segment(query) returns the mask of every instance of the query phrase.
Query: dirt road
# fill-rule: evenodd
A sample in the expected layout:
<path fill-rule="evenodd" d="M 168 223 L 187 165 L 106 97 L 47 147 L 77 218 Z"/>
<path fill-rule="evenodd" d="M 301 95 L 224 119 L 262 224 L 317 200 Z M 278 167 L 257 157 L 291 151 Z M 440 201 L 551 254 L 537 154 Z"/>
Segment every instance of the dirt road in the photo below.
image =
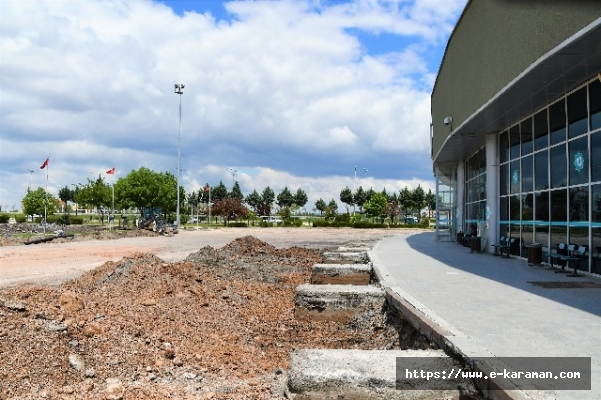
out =
<path fill-rule="evenodd" d="M 299 229 L 295 228 L 211 228 L 213 229 L 184 230 L 172 237 L 144 237 L 124 238 L 116 240 L 99 240 L 77 241 L 62 243 L 48 243 L 25 246 L 8 246 L 0 247 L 0 287 L 9 287 L 24 283 L 47 284 L 57 284 L 81 275 L 83 273 L 101 265 L 107 261 L 116 261 L 124 257 L 137 253 L 151 253 L 168 262 L 182 261 L 187 255 L 205 246 L 221 247 L 237 238 L 250 235 L 279 248 L 295 246 L 311 248 L 323 248 L 353 243 L 363 243 L 372 245 L 381 238 L 398 234 L 408 234 L 415 231 L 406 229 L 400 230 L 372 229 L 326 228 Z"/>

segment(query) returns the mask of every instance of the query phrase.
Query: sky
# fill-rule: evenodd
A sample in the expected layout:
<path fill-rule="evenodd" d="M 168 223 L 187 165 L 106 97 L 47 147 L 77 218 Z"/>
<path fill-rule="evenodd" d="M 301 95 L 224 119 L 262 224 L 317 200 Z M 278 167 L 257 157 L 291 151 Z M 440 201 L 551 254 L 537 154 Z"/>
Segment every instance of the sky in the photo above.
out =
<path fill-rule="evenodd" d="M 245 196 L 268 186 L 277 194 L 286 186 L 294 193 L 299 187 L 308 194 L 307 212 L 313 210 L 318 199 L 337 201 L 343 211 L 339 196 L 344 187 L 392 191 L 420 186 L 435 190 L 430 153 L 430 96 L 448 38 L 465 6 L 467 0 L 314 0 L 228 1 L 206 0 L 1 0 L 0 7 L 0 201 L 3 210 L 19 209 L 28 188 L 45 188 L 57 198 L 59 189 L 103 176 L 109 184 L 141 167 L 177 175 L 179 148 L 180 182 L 188 193 L 222 181 L 229 190 L 237 180 Z M 174 93 L 175 83 L 186 85 L 182 95 Z M 48 156 L 48 169 L 39 169 Z M 115 176 L 104 173 L 114 167 Z"/>

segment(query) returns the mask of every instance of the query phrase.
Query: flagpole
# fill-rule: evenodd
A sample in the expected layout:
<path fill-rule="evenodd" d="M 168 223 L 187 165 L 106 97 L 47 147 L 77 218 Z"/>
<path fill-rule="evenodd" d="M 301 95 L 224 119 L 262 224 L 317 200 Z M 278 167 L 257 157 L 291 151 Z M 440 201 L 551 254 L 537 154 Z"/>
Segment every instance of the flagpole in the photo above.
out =
<path fill-rule="evenodd" d="M 209 219 L 208 224 L 209 222 L 209 226 L 210 228 L 211 218 L 211 188 L 209 185 Z"/>
<path fill-rule="evenodd" d="M 48 184 L 49 166 L 49 162 L 47 162 L 46 165 L 46 173 L 47 171 L 46 178 L 45 198 L 44 207 L 45 205 L 44 216 L 44 225 L 43 230 L 44 234 L 46 234 L 47 214 L 48 193 Z M 49 154 L 47 159 L 48 161 L 49 159 Z"/>

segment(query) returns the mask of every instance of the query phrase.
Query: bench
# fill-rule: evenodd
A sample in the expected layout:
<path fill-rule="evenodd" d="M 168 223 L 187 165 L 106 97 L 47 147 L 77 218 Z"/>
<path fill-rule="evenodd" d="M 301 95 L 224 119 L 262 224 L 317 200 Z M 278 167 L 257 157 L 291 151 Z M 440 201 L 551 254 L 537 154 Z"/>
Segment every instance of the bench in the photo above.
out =
<path fill-rule="evenodd" d="M 499 244 L 491 244 L 491 247 L 494 247 L 494 256 L 498 256 L 499 254 L 499 249 L 507 244 L 505 236 L 501 236 L 500 241 L 499 239 Z"/>
<path fill-rule="evenodd" d="M 566 248 L 566 244 L 564 243 L 559 243 L 557 247 L 557 249 L 555 253 L 550 253 L 549 255 L 550 265 L 549 270 L 555 269 L 554 266 L 554 261 L 561 260 L 561 258 L 567 255 Z M 562 266 L 562 272 L 563 270 L 563 264 Z M 560 271 L 555 271 L 558 272 Z"/>
<path fill-rule="evenodd" d="M 503 253 L 506 252 L 506 256 L 503 257 L 507 258 L 510 258 L 510 253 L 512 248 L 515 244 L 516 240 L 517 239 L 512 237 L 508 237 L 507 236 L 505 245 L 499 247 L 500 255 L 503 256 Z"/>
<path fill-rule="evenodd" d="M 575 277 L 582 277 L 582 275 L 577 272 L 581 261 L 585 260 L 586 246 L 579 246 L 578 250 L 574 251 L 575 245 L 569 245 L 568 248 L 568 255 L 560 258 L 565 262 L 565 265 L 569 267 L 573 262 L 573 273 L 566 276 Z"/>

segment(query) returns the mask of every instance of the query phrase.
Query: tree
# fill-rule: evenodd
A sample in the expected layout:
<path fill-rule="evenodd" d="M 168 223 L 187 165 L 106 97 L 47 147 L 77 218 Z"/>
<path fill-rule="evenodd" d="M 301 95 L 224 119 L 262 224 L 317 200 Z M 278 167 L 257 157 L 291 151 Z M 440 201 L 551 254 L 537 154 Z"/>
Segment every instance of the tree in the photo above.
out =
<path fill-rule="evenodd" d="M 112 202 L 112 195 L 110 186 L 106 183 L 100 174 L 96 180 L 89 179 L 86 185 L 80 188 L 77 201 L 85 206 L 95 208 L 101 215 L 102 222 L 104 222 L 104 209 L 111 206 Z"/>
<path fill-rule="evenodd" d="M 364 203 L 368 200 L 367 194 L 368 193 L 363 190 L 362 186 L 359 186 L 359 187 L 355 192 L 353 195 L 353 199 L 355 204 L 360 207 L 360 212 L 363 212 L 363 207 Z"/>
<path fill-rule="evenodd" d="M 347 209 L 354 205 L 355 204 L 355 200 L 354 200 L 352 191 L 346 186 L 340 193 L 340 201 L 345 204 L 347 205 Z"/>
<path fill-rule="evenodd" d="M 400 214 L 400 208 L 398 204 L 398 202 L 389 201 L 386 206 L 385 213 L 391 218 L 391 222 L 394 222 L 396 217 Z"/>
<path fill-rule="evenodd" d="M 258 207 L 262 201 L 261 195 L 255 190 L 245 198 L 245 202 L 256 212 L 258 212 Z"/>
<path fill-rule="evenodd" d="M 277 199 L 277 203 L 279 207 L 289 207 L 293 205 L 294 203 L 294 197 L 287 187 L 284 187 L 284 188 L 280 194 L 278 194 Z"/>
<path fill-rule="evenodd" d="M 235 220 L 239 218 L 246 218 L 248 214 L 248 210 L 243 204 L 241 200 L 233 198 L 226 198 L 215 201 L 214 205 L 212 208 L 214 214 L 222 216 L 224 219 L 224 224 L 227 224 L 231 220 Z"/>
<path fill-rule="evenodd" d="M 386 216 L 386 212 L 388 203 L 387 197 L 382 193 L 374 193 L 370 198 L 364 205 L 364 210 L 368 217 L 378 218 L 382 219 Z"/>
<path fill-rule="evenodd" d="M 59 190 L 58 195 L 59 199 L 66 203 L 70 201 L 73 202 L 74 200 L 74 190 L 71 190 L 67 185 Z"/>
<path fill-rule="evenodd" d="M 325 219 L 328 221 L 335 218 L 337 215 L 338 205 L 334 199 L 332 199 L 328 204 L 325 210 Z"/>
<path fill-rule="evenodd" d="M 306 193 L 300 188 L 298 188 L 296 193 L 294 197 L 294 204 L 300 208 L 305 206 L 308 201 L 308 197 Z"/>
<path fill-rule="evenodd" d="M 275 194 L 273 190 L 268 186 L 263 190 L 261 197 L 261 201 L 257 206 L 257 214 L 264 216 L 271 216 L 271 208 L 273 203 L 275 199 Z"/>
<path fill-rule="evenodd" d="M 227 189 L 222 181 L 220 180 L 219 184 L 216 186 L 211 188 L 211 200 L 214 202 L 224 199 L 228 197 L 228 193 Z"/>
<path fill-rule="evenodd" d="M 47 215 L 55 213 L 57 210 L 57 200 L 43 189 L 41 187 L 33 191 L 28 191 L 22 201 L 24 214 L 33 216 L 35 214 L 44 215 L 45 211 Z"/>
<path fill-rule="evenodd" d="M 320 198 L 320 199 L 315 202 L 315 209 L 316 209 L 319 211 L 322 216 L 327 207 L 327 205 L 324 200 Z"/>
<path fill-rule="evenodd" d="M 421 210 L 426 207 L 426 202 L 425 198 L 426 194 L 420 184 L 418 187 L 414 189 L 412 193 L 413 205 L 419 216 Z"/>
<path fill-rule="evenodd" d="M 405 214 L 406 215 L 413 207 L 413 198 L 411 193 L 409 189 L 405 186 L 399 193 L 399 198 L 398 196 L 400 206 L 401 206 Z"/>
<path fill-rule="evenodd" d="M 158 173 L 142 166 L 139 170 L 133 170 L 125 177 L 118 179 L 114 186 L 115 194 L 115 203 L 117 208 L 140 208 L 140 212 L 143 207 L 159 207 L 163 209 L 164 214 L 175 211 L 177 204 L 177 177 L 170 172 Z M 90 192 L 81 194 L 79 198 L 76 199 L 79 204 L 90 204 Z M 180 185 L 180 207 L 186 199 L 185 190 Z M 106 205 L 110 204 L 110 187 L 105 185 L 108 198 L 104 200 Z M 84 191 L 88 185 L 80 190 Z"/>
<path fill-rule="evenodd" d="M 426 206 L 428 209 L 428 216 L 431 217 L 431 212 L 436 209 L 436 197 L 434 193 L 429 189 L 427 194 L 425 196 L 425 200 Z"/>
<path fill-rule="evenodd" d="M 230 193 L 228 193 L 228 197 L 231 198 L 237 199 L 241 201 L 244 199 L 244 195 L 242 193 L 238 182 L 236 181 Z"/>

